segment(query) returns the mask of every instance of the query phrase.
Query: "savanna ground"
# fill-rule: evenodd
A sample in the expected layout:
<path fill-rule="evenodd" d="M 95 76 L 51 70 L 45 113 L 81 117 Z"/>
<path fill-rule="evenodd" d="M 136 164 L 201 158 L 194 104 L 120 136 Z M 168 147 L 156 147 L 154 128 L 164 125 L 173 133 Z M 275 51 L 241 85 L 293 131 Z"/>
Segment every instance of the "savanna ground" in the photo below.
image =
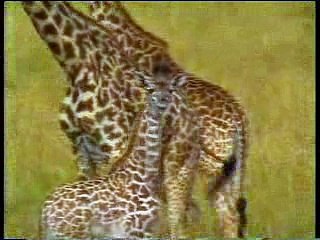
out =
<path fill-rule="evenodd" d="M 315 116 L 314 41 L 315 27 L 314 18 L 315 3 L 211 3 L 147 2 L 145 3 L 125 3 L 133 17 L 146 29 L 167 40 L 170 45 L 171 52 L 175 59 L 189 71 L 211 82 L 222 86 L 236 96 L 246 108 L 251 122 L 250 129 L 251 142 L 247 173 L 249 235 L 253 237 L 266 236 L 277 238 L 314 238 L 315 192 L 314 188 L 315 178 Z M 65 76 L 44 43 L 40 39 L 20 4 L 6 2 L 6 33 L 5 37 L 6 65 L 6 137 L 5 176 L 6 182 L 5 237 L 36 237 L 41 204 L 54 187 L 75 179 L 76 167 L 69 141 L 59 128 L 58 119 L 59 105 L 65 94 Z M 189 231 L 200 232 L 202 236 L 213 236 L 217 228 L 213 209 L 208 208 L 203 191 L 205 187 L 200 178 L 197 184 L 195 195 L 199 202 L 203 213 L 202 221 Z M 86 4 L 74 4 L 86 12 Z"/>

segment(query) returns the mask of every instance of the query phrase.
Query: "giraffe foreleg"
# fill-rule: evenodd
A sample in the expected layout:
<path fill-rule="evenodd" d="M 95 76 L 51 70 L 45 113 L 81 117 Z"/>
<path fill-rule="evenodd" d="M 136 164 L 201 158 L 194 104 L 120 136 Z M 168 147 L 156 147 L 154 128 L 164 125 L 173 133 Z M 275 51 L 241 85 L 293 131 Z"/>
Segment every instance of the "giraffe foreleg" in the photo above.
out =
<path fill-rule="evenodd" d="M 166 192 L 168 208 L 168 215 L 170 232 L 171 238 L 176 238 L 180 235 L 184 235 L 184 232 L 180 224 L 184 224 L 184 220 L 186 219 L 186 212 L 194 210 L 199 213 L 200 211 L 197 205 L 193 201 L 191 197 L 192 191 L 192 185 L 194 181 L 194 174 L 197 167 L 199 158 L 197 153 L 197 156 L 192 156 L 192 159 L 187 160 L 185 165 L 179 170 L 178 174 L 168 180 L 165 184 L 167 187 Z M 191 216 L 195 218 L 195 215 Z"/>

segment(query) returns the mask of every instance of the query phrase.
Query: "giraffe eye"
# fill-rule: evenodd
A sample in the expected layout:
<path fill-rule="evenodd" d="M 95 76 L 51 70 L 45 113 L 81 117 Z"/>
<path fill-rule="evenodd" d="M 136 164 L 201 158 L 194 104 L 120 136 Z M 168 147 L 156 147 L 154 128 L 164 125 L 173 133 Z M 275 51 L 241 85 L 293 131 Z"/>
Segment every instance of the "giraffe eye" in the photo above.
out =
<path fill-rule="evenodd" d="M 155 102 L 157 101 L 157 97 L 156 96 L 152 96 L 151 99 L 154 103 Z"/>

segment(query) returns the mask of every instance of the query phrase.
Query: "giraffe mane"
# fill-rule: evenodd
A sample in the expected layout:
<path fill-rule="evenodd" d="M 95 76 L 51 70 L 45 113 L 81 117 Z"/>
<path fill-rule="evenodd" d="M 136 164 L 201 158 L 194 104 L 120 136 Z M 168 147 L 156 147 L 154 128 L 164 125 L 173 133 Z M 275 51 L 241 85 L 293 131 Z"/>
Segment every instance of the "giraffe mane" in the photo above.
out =
<path fill-rule="evenodd" d="M 164 40 L 152 33 L 143 29 L 133 18 L 129 13 L 127 10 L 120 1 L 110 1 L 111 3 L 109 4 L 113 4 L 115 9 L 119 10 L 124 18 L 125 18 L 128 23 L 128 25 L 135 28 L 135 30 L 139 31 L 141 35 L 145 35 L 157 44 L 162 47 L 166 49 L 168 49 L 169 45 L 167 42 L 167 41 Z M 91 4 L 89 7 L 90 12 L 94 11 L 93 10 L 93 6 Z M 107 4 L 105 3 L 109 1 L 102 1 L 102 4 Z M 94 1 L 94 3 L 97 3 L 99 1 Z M 103 24 L 101 24 L 104 28 Z M 99 21 L 98 24 L 100 24 Z"/>
<path fill-rule="evenodd" d="M 146 35 L 152 39 L 153 40 L 157 42 L 165 48 L 168 48 L 168 44 L 167 41 L 164 40 L 152 33 L 143 29 L 132 17 L 128 12 L 121 2 L 116 1 L 115 3 L 118 8 L 122 10 L 123 13 L 130 25 L 135 27 L 139 32 L 140 30 L 142 34 Z"/>

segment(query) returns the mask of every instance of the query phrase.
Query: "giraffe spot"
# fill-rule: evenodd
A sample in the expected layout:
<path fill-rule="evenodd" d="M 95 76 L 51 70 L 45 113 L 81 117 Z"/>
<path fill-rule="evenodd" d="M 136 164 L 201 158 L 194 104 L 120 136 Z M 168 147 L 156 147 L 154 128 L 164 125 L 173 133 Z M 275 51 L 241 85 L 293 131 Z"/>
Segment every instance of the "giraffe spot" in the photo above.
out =
<path fill-rule="evenodd" d="M 134 111 L 132 104 L 129 102 L 124 102 L 123 104 L 124 110 L 125 112 L 130 113 Z"/>
<path fill-rule="evenodd" d="M 109 152 L 113 149 L 112 148 L 111 146 L 107 144 L 103 144 L 102 146 L 101 144 L 101 150 L 104 152 Z"/>
<path fill-rule="evenodd" d="M 117 114 L 116 110 L 115 112 L 114 109 L 110 107 L 110 108 L 105 109 L 104 112 L 105 116 L 107 116 L 109 120 L 113 120 L 113 119 Z"/>
<path fill-rule="evenodd" d="M 72 220 L 73 216 L 70 214 L 68 214 L 64 219 L 66 222 L 70 222 Z"/>
<path fill-rule="evenodd" d="M 96 121 L 100 123 L 104 118 L 104 112 L 103 112 L 99 111 L 101 112 L 96 112 L 95 117 L 95 119 L 98 120 Z"/>
<path fill-rule="evenodd" d="M 104 15 L 102 13 L 98 15 L 97 18 L 98 21 L 103 21 L 104 19 Z"/>
<path fill-rule="evenodd" d="M 134 204 L 129 202 L 129 211 L 131 212 L 135 211 L 135 205 Z"/>
<path fill-rule="evenodd" d="M 89 99 L 85 101 L 81 101 L 78 105 L 76 111 L 79 112 L 85 111 L 92 112 L 93 110 L 93 101 L 91 97 L 90 99 Z"/>
<path fill-rule="evenodd" d="M 209 109 L 205 108 L 202 108 L 198 110 L 198 113 L 201 115 L 209 115 L 210 113 Z"/>
<path fill-rule="evenodd" d="M 99 92 L 97 99 L 98 106 L 100 107 L 104 107 L 107 103 L 109 100 L 109 95 L 107 90 L 105 89 L 101 89 Z"/>
<path fill-rule="evenodd" d="M 79 202 L 81 202 L 83 204 L 89 204 L 90 203 L 90 199 L 88 199 L 88 197 L 81 196 L 77 196 L 76 200 Z M 80 211 L 80 213 L 79 216 L 81 213 Z"/>
<path fill-rule="evenodd" d="M 121 109 L 122 107 L 121 101 L 118 97 L 117 99 L 114 99 L 113 103 L 116 108 Z"/>
<path fill-rule="evenodd" d="M 72 123 L 70 124 L 75 125 L 74 116 L 74 114 L 69 105 L 63 104 L 61 107 L 61 111 L 66 113 L 68 120 Z"/>
<path fill-rule="evenodd" d="M 50 24 L 46 24 L 43 28 L 43 33 L 46 35 L 56 35 L 58 34 L 57 30 L 54 25 Z"/>
<path fill-rule="evenodd" d="M 58 27 L 61 27 L 62 19 L 60 15 L 56 14 L 54 16 L 53 14 L 53 19 L 55 23 L 56 23 Z"/>
<path fill-rule="evenodd" d="M 122 90 L 122 88 L 117 81 L 112 81 L 112 87 L 115 87 L 113 88 L 119 92 L 123 91 Z"/>
<path fill-rule="evenodd" d="M 81 70 L 83 66 L 80 64 L 74 64 L 76 65 L 71 65 L 71 66 L 68 70 L 67 72 L 69 77 L 71 79 L 71 83 L 73 87 L 75 83 L 75 81 Z"/>
<path fill-rule="evenodd" d="M 104 132 L 107 134 L 109 134 L 112 130 L 113 132 L 114 126 L 112 125 L 108 125 L 110 126 L 105 126 L 104 128 Z"/>
<path fill-rule="evenodd" d="M 227 112 L 233 112 L 233 111 L 232 107 L 228 104 L 224 106 L 226 107 L 225 108 Z"/>
<path fill-rule="evenodd" d="M 88 117 L 83 117 L 79 119 L 79 124 L 80 128 L 86 132 L 91 132 L 92 128 L 94 124 L 94 120 L 93 120 Z"/>
<path fill-rule="evenodd" d="M 139 145 L 141 146 L 145 146 L 146 142 L 144 138 L 140 138 L 139 141 Z"/>
<path fill-rule="evenodd" d="M 148 190 L 145 186 L 141 186 L 140 190 L 139 195 L 141 195 L 141 197 L 147 197 L 149 195 L 149 191 Z"/>
<path fill-rule="evenodd" d="M 76 103 L 79 96 L 79 90 L 77 89 L 75 89 L 72 94 L 72 103 L 76 104 L 74 103 Z"/>
<path fill-rule="evenodd" d="M 83 45 L 84 44 L 78 44 L 78 41 L 77 44 L 79 51 L 79 55 L 81 59 L 84 59 L 86 57 L 86 53 L 85 48 Z"/>
<path fill-rule="evenodd" d="M 63 201 L 61 200 L 56 203 L 56 207 L 59 208 L 59 209 L 63 207 Z M 57 213 L 57 214 L 58 215 L 60 212 Z"/>
<path fill-rule="evenodd" d="M 140 237 L 138 238 L 143 238 L 144 237 L 144 233 L 143 232 L 133 231 L 130 233 L 132 236 Z"/>
<path fill-rule="evenodd" d="M 68 201 L 67 204 L 68 208 L 71 209 L 75 207 L 76 206 L 74 202 L 72 201 Z"/>
<path fill-rule="evenodd" d="M 69 21 L 66 21 L 65 26 L 63 31 L 63 35 L 71 36 L 73 31 L 73 27 Z"/>
<path fill-rule="evenodd" d="M 96 129 L 93 135 L 94 139 L 98 142 L 100 142 L 102 139 L 103 138 L 100 132 L 100 129 Z"/>
<path fill-rule="evenodd" d="M 75 57 L 75 53 L 74 48 L 72 45 L 72 43 L 64 41 L 63 44 L 63 46 L 65 53 L 66 58 L 73 58 Z"/>
<path fill-rule="evenodd" d="M 137 89 L 133 89 L 133 96 L 134 96 L 136 100 L 140 100 L 141 98 L 141 91 Z"/>
<path fill-rule="evenodd" d="M 110 95 L 110 97 L 114 99 L 120 98 L 119 97 L 118 93 L 111 88 L 109 89 Z"/>
<path fill-rule="evenodd" d="M 136 150 L 136 154 L 137 153 L 139 158 L 144 159 L 146 158 L 146 152 L 143 150 Z"/>
<path fill-rule="evenodd" d="M 78 85 L 79 87 L 82 91 L 83 92 L 94 92 L 94 91 L 96 87 L 94 84 L 89 84 L 88 85 L 87 80 L 83 79 Z"/>
<path fill-rule="evenodd" d="M 101 82 L 101 86 L 107 88 L 108 88 L 109 84 L 109 81 L 104 80 Z"/>
<path fill-rule="evenodd" d="M 104 64 L 103 67 L 102 66 L 104 72 L 107 73 L 108 73 L 112 70 L 110 66 L 106 64 Z M 108 53 L 105 55 L 109 55 L 109 53 Z"/>
<path fill-rule="evenodd" d="M 125 132 L 129 131 L 128 130 L 128 126 L 127 126 L 125 117 L 121 114 L 118 119 L 118 124 L 121 129 Z"/>
<path fill-rule="evenodd" d="M 46 9 L 50 10 L 52 7 L 52 3 L 51 3 L 48 1 L 43 1 L 43 4 Z"/>
<path fill-rule="evenodd" d="M 64 120 L 60 120 L 59 122 L 60 124 L 60 128 L 64 131 L 68 129 L 69 129 L 69 127 L 68 123 Z"/>
<path fill-rule="evenodd" d="M 58 4 L 58 8 L 59 12 L 60 12 L 64 15 L 68 17 L 69 15 L 67 11 L 63 5 L 62 4 Z"/>
<path fill-rule="evenodd" d="M 138 174 L 134 174 L 133 177 L 134 180 L 138 182 L 143 182 L 143 180 Z"/>
<path fill-rule="evenodd" d="M 61 50 L 59 44 L 54 42 L 48 42 L 48 45 L 50 49 L 54 54 L 59 55 L 61 54 Z"/>
<path fill-rule="evenodd" d="M 96 52 L 95 55 L 96 60 L 99 64 L 101 61 L 102 57 L 100 53 L 101 52 Z"/>
<path fill-rule="evenodd" d="M 42 11 L 34 13 L 34 17 L 39 19 L 42 20 L 46 20 L 48 16 L 46 12 L 45 11 Z"/>
<path fill-rule="evenodd" d="M 96 45 L 97 47 L 98 43 L 97 35 L 94 35 L 93 33 L 89 35 L 89 37 L 95 47 Z"/>
<path fill-rule="evenodd" d="M 75 24 L 77 29 L 79 30 L 83 30 L 84 26 L 83 27 L 83 23 L 81 23 L 81 21 L 75 18 L 74 21 Z"/>
<path fill-rule="evenodd" d="M 116 133 L 113 132 L 109 134 L 109 139 L 113 140 L 114 139 L 120 138 L 121 137 L 121 133 L 118 132 Z"/>
<path fill-rule="evenodd" d="M 111 15 L 110 14 L 109 19 L 112 23 L 117 24 L 120 22 L 119 18 L 113 15 Z"/>

